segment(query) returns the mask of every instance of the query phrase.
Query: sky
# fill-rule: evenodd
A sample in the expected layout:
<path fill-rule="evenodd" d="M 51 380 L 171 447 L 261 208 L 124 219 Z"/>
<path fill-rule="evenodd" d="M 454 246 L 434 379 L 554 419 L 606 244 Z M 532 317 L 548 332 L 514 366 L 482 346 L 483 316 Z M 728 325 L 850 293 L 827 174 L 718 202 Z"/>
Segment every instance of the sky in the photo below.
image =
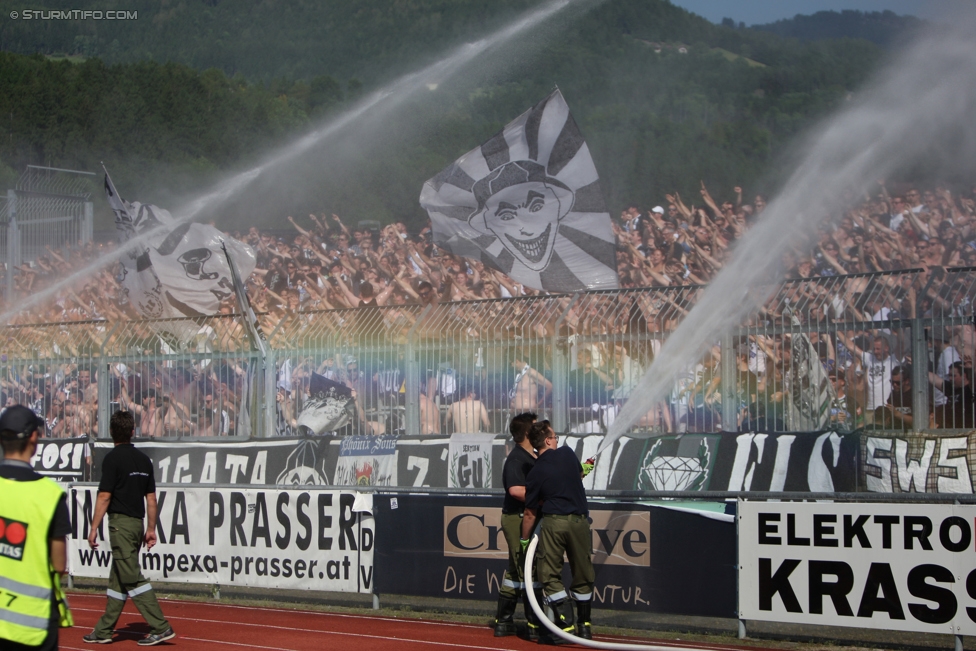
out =
<path fill-rule="evenodd" d="M 672 4 L 687 9 L 717 24 L 725 17 L 731 17 L 736 23 L 743 22 L 747 25 L 762 24 L 793 17 L 798 14 L 810 15 L 819 11 L 840 11 L 846 9 L 868 12 L 890 10 L 900 15 L 913 15 L 924 19 L 937 21 L 945 20 L 947 15 L 966 6 L 972 6 L 972 0 L 671 0 Z"/>

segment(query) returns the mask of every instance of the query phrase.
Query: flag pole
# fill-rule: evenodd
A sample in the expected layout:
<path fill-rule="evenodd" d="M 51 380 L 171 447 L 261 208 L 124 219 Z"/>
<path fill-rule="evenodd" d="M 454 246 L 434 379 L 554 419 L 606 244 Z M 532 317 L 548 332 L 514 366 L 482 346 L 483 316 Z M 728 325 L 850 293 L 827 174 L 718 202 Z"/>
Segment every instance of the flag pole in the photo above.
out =
<path fill-rule="evenodd" d="M 270 352 L 271 350 L 262 332 L 236 265 L 223 239 L 220 245 L 226 258 L 239 305 L 248 330 L 261 358 L 264 381 L 263 385 L 262 418 L 264 431 L 262 436 L 269 437 L 274 430 L 276 411 L 276 363 Z"/>

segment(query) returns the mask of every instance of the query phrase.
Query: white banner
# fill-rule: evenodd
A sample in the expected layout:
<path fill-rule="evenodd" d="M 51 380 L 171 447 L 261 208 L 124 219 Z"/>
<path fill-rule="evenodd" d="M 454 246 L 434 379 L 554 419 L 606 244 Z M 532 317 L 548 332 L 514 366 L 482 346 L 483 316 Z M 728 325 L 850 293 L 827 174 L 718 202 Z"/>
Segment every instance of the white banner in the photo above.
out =
<path fill-rule="evenodd" d="M 449 449 L 448 488 L 492 488 L 492 448 L 495 434 L 473 433 L 469 434 L 455 433 L 450 438 Z"/>
<path fill-rule="evenodd" d="M 976 521 L 976 505 L 787 503 L 738 501 L 739 576 L 739 615 L 741 619 L 963 635 L 976 635 L 976 561 L 973 526 Z"/>
<path fill-rule="evenodd" d="M 348 491 L 290 490 L 277 489 L 253 490 L 160 487 L 157 493 L 159 516 L 156 530 L 158 542 L 151 550 L 141 549 L 139 554 L 141 571 L 150 581 L 160 581 L 342 592 L 373 592 L 373 572 L 374 522 L 371 514 L 354 510 L 357 493 Z M 73 487 L 68 498 L 74 532 L 69 541 L 69 571 L 73 576 L 107 578 L 112 557 L 105 521 L 101 526 L 98 549 L 90 550 L 87 540 L 97 487 Z"/>

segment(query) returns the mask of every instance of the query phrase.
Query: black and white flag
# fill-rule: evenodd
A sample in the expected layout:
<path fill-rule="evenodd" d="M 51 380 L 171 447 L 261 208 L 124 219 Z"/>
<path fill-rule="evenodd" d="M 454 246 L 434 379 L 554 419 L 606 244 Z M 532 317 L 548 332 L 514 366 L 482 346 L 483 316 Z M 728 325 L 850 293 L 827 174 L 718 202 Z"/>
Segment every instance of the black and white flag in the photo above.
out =
<path fill-rule="evenodd" d="M 430 217 L 435 244 L 455 255 L 478 259 L 528 287 L 554 292 L 618 288 L 614 238 L 598 175 L 587 146 L 560 91 L 556 90 L 475 150 L 470 151 L 424 184 L 419 201 Z"/>
<path fill-rule="evenodd" d="M 792 355 L 789 376 L 790 397 L 792 409 L 787 413 L 788 419 L 787 425 L 790 431 L 808 430 L 807 431 L 825 430 L 830 425 L 830 409 L 836 397 L 836 392 L 817 350 L 805 332 L 792 333 Z M 790 314 L 793 327 L 800 327 L 800 322 L 795 314 Z"/>
<path fill-rule="evenodd" d="M 256 267 L 256 257 L 250 246 L 226 235 L 213 226 L 188 222 L 180 223 L 167 211 L 152 205 L 123 201 L 106 171 L 105 188 L 108 201 L 113 210 L 120 243 L 124 245 L 135 238 L 146 238 L 121 258 L 122 289 L 132 305 L 140 315 L 148 319 L 191 317 L 217 314 L 221 301 L 234 295 L 233 278 L 221 245 L 226 246 L 243 278 L 247 278 Z"/>
<path fill-rule="evenodd" d="M 319 374 L 313 372 L 309 386 L 309 397 L 297 419 L 299 433 L 306 435 L 319 435 L 341 429 L 355 420 L 355 405 L 351 390 L 343 384 L 330 380 Z"/>

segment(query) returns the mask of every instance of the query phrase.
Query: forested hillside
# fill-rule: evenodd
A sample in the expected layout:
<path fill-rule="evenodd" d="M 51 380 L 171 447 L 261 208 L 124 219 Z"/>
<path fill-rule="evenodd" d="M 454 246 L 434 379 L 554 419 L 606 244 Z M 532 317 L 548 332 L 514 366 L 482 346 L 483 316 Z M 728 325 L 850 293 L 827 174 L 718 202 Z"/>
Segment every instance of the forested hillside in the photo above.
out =
<path fill-rule="evenodd" d="M 104 159 L 125 196 L 171 205 L 181 194 L 206 187 L 223 173 L 248 166 L 273 144 L 284 143 L 344 110 L 400 72 L 419 68 L 455 43 L 475 38 L 539 3 L 436 0 L 337 2 L 208 2 L 188 0 L 180 3 L 132 2 L 124 7 L 140 11 L 138 21 L 3 21 L 0 42 L 7 51 L 39 53 L 31 56 L 8 53 L 0 55 L 0 174 L 7 179 L 28 162 L 93 170 Z M 293 175 L 302 188 L 265 190 L 261 202 L 243 198 L 222 214 L 261 224 L 277 223 L 288 213 L 336 211 L 354 218 L 425 220 L 416 200 L 422 183 L 559 85 L 589 142 L 613 211 L 629 203 L 652 205 L 674 190 L 694 198 L 699 178 L 725 193 L 735 184 L 767 188 L 776 181 L 773 165 L 785 144 L 802 129 L 851 96 L 881 60 L 882 49 L 863 39 L 832 39 L 804 42 L 761 31 L 713 25 L 661 0 L 607 0 L 545 37 L 514 64 L 486 65 L 404 103 L 394 121 L 337 162 L 310 161 Z M 53 60 L 41 55 L 82 55 L 79 59 Z"/>
<path fill-rule="evenodd" d="M 924 27 L 925 22 L 912 16 L 900 16 L 889 10 L 878 12 L 865 12 L 850 10 L 838 11 L 822 11 L 809 15 L 798 15 L 791 19 L 782 20 L 762 25 L 754 25 L 751 29 L 766 31 L 785 37 L 812 40 L 846 38 L 856 38 L 868 40 L 884 47 L 896 47 L 904 44 L 913 37 L 916 31 Z"/>

